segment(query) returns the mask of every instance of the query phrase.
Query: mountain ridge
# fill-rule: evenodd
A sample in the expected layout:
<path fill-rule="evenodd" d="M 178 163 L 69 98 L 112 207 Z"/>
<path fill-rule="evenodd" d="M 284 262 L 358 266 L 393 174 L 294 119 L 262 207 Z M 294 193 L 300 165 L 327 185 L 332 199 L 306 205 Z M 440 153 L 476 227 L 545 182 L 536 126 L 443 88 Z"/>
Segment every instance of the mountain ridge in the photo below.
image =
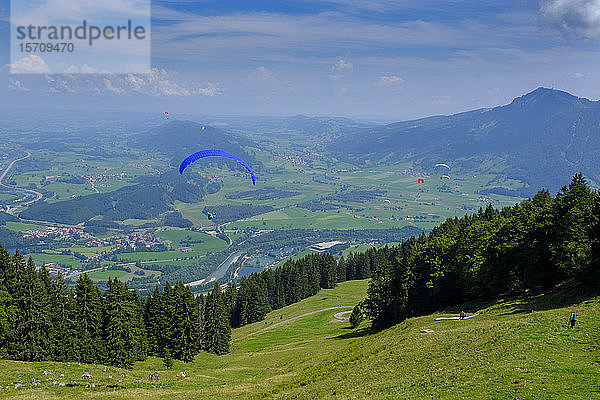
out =
<path fill-rule="evenodd" d="M 600 150 L 600 102 L 574 96 L 566 92 L 542 87 L 516 98 L 510 103 L 502 106 L 473 110 L 447 116 L 434 116 L 359 130 L 330 145 L 328 150 L 342 159 L 367 164 L 373 159 L 380 160 L 376 164 L 411 161 L 419 168 L 430 171 L 436 162 L 452 163 L 454 172 L 469 173 L 494 173 L 521 181 L 524 185 L 524 194 L 529 194 L 527 186 L 543 186 L 551 190 L 557 190 L 561 183 L 577 172 L 581 172 L 596 182 L 600 182 L 600 166 L 596 155 Z M 483 165 L 483 160 L 491 161 L 491 166 Z"/>

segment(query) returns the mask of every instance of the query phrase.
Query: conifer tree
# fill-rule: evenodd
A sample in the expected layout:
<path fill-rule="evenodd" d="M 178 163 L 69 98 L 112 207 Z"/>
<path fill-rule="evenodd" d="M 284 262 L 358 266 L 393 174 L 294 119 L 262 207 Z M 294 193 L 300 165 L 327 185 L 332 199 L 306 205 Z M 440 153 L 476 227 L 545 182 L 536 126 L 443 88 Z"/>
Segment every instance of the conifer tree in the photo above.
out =
<path fill-rule="evenodd" d="M 163 296 L 158 285 L 155 288 L 154 293 L 148 296 L 146 303 L 144 314 L 144 319 L 148 337 L 148 354 L 160 357 L 164 355 L 164 344 L 165 342 L 164 337 L 168 330 L 168 328 L 165 323 L 165 314 Z"/>
<path fill-rule="evenodd" d="M 67 286 L 61 275 L 55 279 L 49 280 L 50 294 L 50 336 L 52 353 L 51 360 L 64 362 L 78 359 L 77 345 L 79 344 L 78 337 L 75 300 L 72 289 Z"/>
<path fill-rule="evenodd" d="M 166 369 L 170 369 L 173 367 L 174 363 L 173 358 L 172 358 L 170 349 L 166 348 L 164 351 L 163 364 L 164 365 Z"/>
<path fill-rule="evenodd" d="M 14 334 L 8 348 L 13 359 L 28 361 L 42 361 L 50 359 L 52 353 L 50 337 L 50 317 L 49 313 L 50 301 L 49 288 L 44 285 L 45 280 L 40 278 L 31 259 L 26 263 L 19 251 L 10 259 L 14 269 L 21 278 L 16 280 L 15 295 L 16 313 Z"/>
<path fill-rule="evenodd" d="M 572 181 L 568 187 L 563 187 L 557 195 L 554 202 L 553 220 L 554 230 L 552 252 L 554 261 L 559 269 L 572 278 L 585 282 L 590 269 L 592 240 L 589 235 L 593 219 L 593 210 L 595 203 L 595 195 L 591 190 L 582 174 L 578 173 L 573 177 Z"/>
<path fill-rule="evenodd" d="M 0 359 L 4 358 L 7 355 L 9 339 L 13 330 L 13 323 L 16 312 L 12 299 L 7 289 L 4 287 L 3 282 L 0 282 Z"/>
<path fill-rule="evenodd" d="M 205 349 L 205 338 L 206 316 L 206 295 L 200 294 L 197 298 L 198 316 L 199 324 L 198 322 L 199 327 L 199 331 L 198 346 L 199 349 Z M 230 315 L 230 324 L 234 324 L 231 321 L 232 319 Z M 235 310 L 235 303 L 233 306 Z"/>
<path fill-rule="evenodd" d="M 141 318 L 136 304 L 131 297 L 125 285 L 115 278 L 108 281 L 104 311 L 104 335 L 106 346 L 106 359 L 109 364 L 121 367 L 131 367 L 135 361 L 141 358 L 139 341 L 143 339 L 138 322 Z"/>
<path fill-rule="evenodd" d="M 204 349 L 209 352 L 217 354 L 224 354 L 230 351 L 231 329 L 229 323 L 229 317 L 219 284 L 216 283 L 211 293 L 207 296 L 206 303 L 205 317 L 204 342 Z"/>
<path fill-rule="evenodd" d="M 338 261 L 336 267 L 336 283 L 346 281 L 346 261 L 344 257 L 342 256 Z"/>
<path fill-rule="evenodd" d="M 337 266 L 335 258 L 330 253 L 326 253 L 321 256 L 319 261 L 320 277 L 320 287 L 325 289 L 329 289 L 335 287 L 336 280 L 337 276 Z"/>
<path fill-rule="evenodd" d="M 7 286 L 9 280 L 10 256 L 4 247 L 0 244 L 0 359 L 7 357 L 9 340 L 13 332 L 14 327 L 13 327 L 16 314 L 16 308 L 10 292 Z"/>
<path fill-rule="evenodd" d="M 161 335 L 162 341 L 160 347 L 164 349 L 169 348 L 171 351 L 171 355 L 173 355 L 174 351 L 172 325 L 173 327 L 173 319 L 175 311 L 175 298 L 174 289 L 167 280 L 164 290 L 163 288 L 162 299 L 161 327 L 164 327 Z"/>
<path fill-rule="evenodd" d="M 126 290 L 129 295 L 129 300 L 132 304 L 134 308 L 134 312 L 131 324 L 132 331 L 135 338 L 134 351 L 135 360 L 142 361 L 147 358 L 148 350 L 148 339 L 143 317 L 145 306 L 145 302 L 143 298 L 139 296 L 138 292 L 134 290 L 130 292 L 125 285 Z"/>
<path fill-rule="evenodd" d="M 354 307 L 350 316 L 349 321 L 350 324 L 353 329 L 359 326 L 362 321 L 363 321 L 364 317 L 364 313 L 363 308 L 361 304 L 359 304 Z"/>
<path fill-rule="evenodd" d="M 76 292 L 75 308 L 76 312 L 77 340 L 76 348 L 77 350 L 77 360 L 88 363 L 99 362 L 104 359 L 105 354 L 102 336 L 102 320 L 103 316 L 102 297 L 99 289 L 93 283 L 86 273 L 79 276 L 75 290 Z"/>
<path fill-rule="evenodd" d="M 199 321 L 197 304 L 189 287 L 185 286 L 182 281 L 178 281 L 173 290 L 175 301 L 175 311 L 173 317 L 173 323 L 170 329 L 172 330 L 173 356 L 177 359 L 187 362 L 191 362 L 197 353 L 200 333 L 199 328 Z M 226 307 L 222 299 L 223 307 Z"/>

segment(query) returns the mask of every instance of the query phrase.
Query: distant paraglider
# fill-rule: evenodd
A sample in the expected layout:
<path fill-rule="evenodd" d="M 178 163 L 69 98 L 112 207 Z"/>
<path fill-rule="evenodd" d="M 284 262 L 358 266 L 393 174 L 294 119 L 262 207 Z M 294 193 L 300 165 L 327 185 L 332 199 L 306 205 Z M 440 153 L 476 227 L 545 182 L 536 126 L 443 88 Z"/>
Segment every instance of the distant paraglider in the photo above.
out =
<path fill-rule="evenodd" d="M 207 216 L 208 220 L 212 220 L 215 216 L 215 214 L 213 212 L 209 211 L 203 211 L 203 213 Z"/>
<path fill-rule="evenodd" d="M 442 168 L 447 168 L 448 172 L 448 174 L 451 168 L 447 164 L 443 163 L 439 163 L 434 165 L 434 169 L 439 167 Z M 450 176 L 448 175 L 440 175 L 440 178 L 441 180 L 446 179 L 450 179 Z"/>
<path fill-rule="evenodd" d="M 417 183 L 421 184 L 424 183 L 424 179 L 422 178 L 418 178 Z"/>
<path fill-rule="evenodd" d="M 245 161 L 238 157 L 230 153 L 220 150 L 202 150 L 192 154 L 185 159 L 184 159 L 179 168 L 180 175 L 184 173 L 183 172 L 188 166 L 196 161 L 204 158 L 213 157 L 221 157 L 230 159 L 235 161 L 243 165 L 250 174 L 252 179 L 253 185 L 255 185 L 255 176 L 254 172 L 251 168 Z"/>

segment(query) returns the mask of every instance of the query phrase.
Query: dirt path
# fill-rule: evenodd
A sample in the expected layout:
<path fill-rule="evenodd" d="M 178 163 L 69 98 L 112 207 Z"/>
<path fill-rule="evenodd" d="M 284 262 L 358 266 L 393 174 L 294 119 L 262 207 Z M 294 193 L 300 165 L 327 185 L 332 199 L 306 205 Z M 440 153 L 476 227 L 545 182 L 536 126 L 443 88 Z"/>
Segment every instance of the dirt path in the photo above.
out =
<path fill-rule="evenodd" d="M 351 318 L 348 316 L 344 316 L 349 314 L 353 311 L 344 311 L 342 312 L 341 312 L 334 314 L 334 317 L 341 320 L 348 320 Z"/>
<path fill-rule="evenodd" d="M 337 306 L 335 307 L 331 307 L 318 310 L 306 313 L 287 319 L 274 324 L 264 328 L 257 332 L 255 333 L 259 333 L 261 332 L 275 327 L 290 321 L 303 317 L 326 311 L 344 308 L 354 308 L 354 306 Z"/>

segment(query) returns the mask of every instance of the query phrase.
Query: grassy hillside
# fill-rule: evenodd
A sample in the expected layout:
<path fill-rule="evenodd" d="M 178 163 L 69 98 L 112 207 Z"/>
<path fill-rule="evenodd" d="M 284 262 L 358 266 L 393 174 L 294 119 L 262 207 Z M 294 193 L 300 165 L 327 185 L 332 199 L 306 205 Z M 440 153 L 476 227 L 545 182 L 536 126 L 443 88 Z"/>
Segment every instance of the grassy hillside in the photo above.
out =
<path fill-rule="evenodd" d="M 582 302 L 570 296 L 571 290 L 519 300 L 505 300 L 493 303 L 471 303 L 429 316 L 414 318 L 375 335 L 366 334 L 366 324 L 353 331 L 346 322 L 337 320 L 332 315 L 342 310 L 323 311 L 269 328 L 273 324 L 304 313 L 334 306 L 353 305 L 364 297 L 368 281 L 354 281 L 343 283 L 294 305 L 270 313 L 265 321 L 234 330 L 232 353 L 221 357 L 203 353 L 190 365 L 177 362 L 172 371 L 164 371 L 161 360 L 152 358 L 137 364 L 119 384 L 120 370 L 105 372 L 103 366 L 51 363 L 26 363 L 0 360 L 0 384 L 12 388 L 0 391 L 0 397 L 36 398 L 112 398 L 116 399 L 147 398 L 302 398 L 511 399 L 518 397 L 526 399 L 588 399 L 598 395 L 600 388 L 600 298 L 596 297 Z M 57 387 L 45 382 L 34 388 L 30 383 L 30 378 L 42 379 L 44 369 L 52 371 L 54 379 L 80 382 L 83 371 L 91 371 L 96 385 L 117 385 L 121 388 Z M 455 314 L 463 308 L 468 312 L 482 311 L 482 315 L 469 321 L 433 321 L 437 315 Z M 580 314 L 580 321 L 574 330 L 567 328 L 567 317 L 572 310 Z M 148 374 L 157 370 L 161 378 L 160 383 L 149 383 Z M 175 376 L 177 370 L 186 370 L 187 378 L 178 382 Z M 15 391 L 14 382 L 23 380 L 23 387 Z M 434 333 L 420 333 L 424 328 L 434 329 Z"/>

